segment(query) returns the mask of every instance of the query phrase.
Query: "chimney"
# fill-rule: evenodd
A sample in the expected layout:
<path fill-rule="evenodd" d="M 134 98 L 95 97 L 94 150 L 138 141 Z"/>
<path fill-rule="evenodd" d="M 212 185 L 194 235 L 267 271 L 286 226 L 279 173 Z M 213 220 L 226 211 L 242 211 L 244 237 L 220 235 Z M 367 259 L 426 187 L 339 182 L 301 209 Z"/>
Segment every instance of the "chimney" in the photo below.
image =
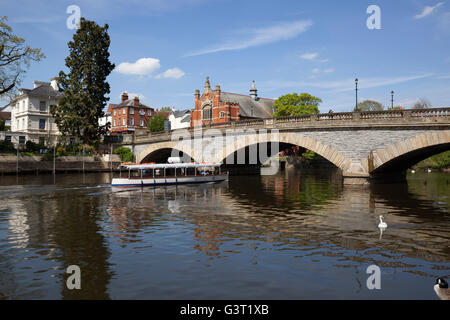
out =
<path fill-rule="evenodd" d="M 123 91 L 125 92 L 122 92 L 121 99 L 121 103 L 126 102 L 124 101 L 128 100 L 128 95 L 127 91 Z"/>
<path fill-rule="evenodd" d="M 54 89 L 52 90 L 59 91 L 58 79 L 57 77 L 53 77 L 52 79 L 51 77 L 51 87 Z"/>
<path fill-rule="evenodd" d="M 135 106 L 139 106 L 139 100 L 138 96 L 135 96 L 133 100 L 133 105 Z"/>
<path fill-rule="evenodd" d="M 255 86 L 255 82 L 253 79 L 252 84 L 250 91 L 250 98 L 251 96 L 253 100 L 257 100 L 258 99 L 257 94 L 257 90 Z"/>
<path fill-rule="evenodd" d="M 196 99 L 199 99 L 200 97 L 200 90 L 196 89 L 195 92 L 194 96 L 195 96 Z"/>

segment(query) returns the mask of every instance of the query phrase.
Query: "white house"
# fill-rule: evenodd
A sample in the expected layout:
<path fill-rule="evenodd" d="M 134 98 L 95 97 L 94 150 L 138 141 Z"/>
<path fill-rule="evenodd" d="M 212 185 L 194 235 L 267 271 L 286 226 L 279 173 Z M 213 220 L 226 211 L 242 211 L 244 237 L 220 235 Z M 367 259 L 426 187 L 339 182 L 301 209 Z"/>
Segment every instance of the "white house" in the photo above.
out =
<path fill-rule="evenodd" d="M 30 140 L 36 143 L 43 143 L 47 141 L 51 145 L 55 143 L 57 138 L 60 134 L 56 124 L 50 112 L 51 105 L 56 105 L 63 94 L 62 90 L 58 86 L 57 78 L 52 78 L 50 82 L 34 81 L 34 89 L 19 89 L 19 94 L 15 96 L 11 104 L 11 131 L 20 132 L 26 134 L 26 140 Z"/>
<path fill-rule="evenodd" d="M 98 121 L 100 126 L 104 126 L 105 125 L 109 122 L 112 127 L 112 105 L 110 104 L 107 110 L 104 114 L 104 117 L 99 118 Z M 110 128 L 111 130 L 111 127 Z"/>
<path fill-rule="evenodd" d="M 191 117 L 190 114 L 190 110 L 175 110 L 173 107 L 169 115 L 170 129 L 173 130 L 190 127 L 190 121 Z"/>

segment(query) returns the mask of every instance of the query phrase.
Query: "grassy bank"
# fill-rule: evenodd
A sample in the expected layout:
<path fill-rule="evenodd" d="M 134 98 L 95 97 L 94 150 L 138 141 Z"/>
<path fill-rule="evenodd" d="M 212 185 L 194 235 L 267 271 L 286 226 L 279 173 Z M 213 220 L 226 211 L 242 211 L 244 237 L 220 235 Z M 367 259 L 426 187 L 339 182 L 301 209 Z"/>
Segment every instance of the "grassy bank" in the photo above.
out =
<path fill-rule="evenodd" d="M 450 168 L 450 151 L 447 151 L 440 154 L 431 157 L 420 162 L 414 166 L 415 168 L 420 169 L 426 168 L 439 169 L 446 169 Z"/>

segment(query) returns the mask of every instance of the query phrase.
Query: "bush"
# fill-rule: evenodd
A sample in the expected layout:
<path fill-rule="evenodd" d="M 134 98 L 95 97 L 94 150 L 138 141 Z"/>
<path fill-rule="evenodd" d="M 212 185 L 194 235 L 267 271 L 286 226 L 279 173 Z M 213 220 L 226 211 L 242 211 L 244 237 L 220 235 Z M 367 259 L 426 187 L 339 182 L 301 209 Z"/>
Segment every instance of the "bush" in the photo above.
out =
<path fill-rule="evenodd" d="M 34 142 L 29 140 L 29 141 L 26 142 L 25 147 L 26 152 L 33 153 L 39 153 L 41 149 L 45 149 L 45 146 L 40 144 L 34 143 Z"/>
<path fill-rule="evenodd" d="M 43 154 L 41 158 L 41 161 L 53 161 L 53 152 L 48 152 L 44 154 Z"/>
<path fill-rule="evenodd" d="M 132 162 L 133 160 L 133 154 L 129 148 L 124 147 L 120 147 L 114 151 L 114 154 L 120 155 L 119 156 L 122 162 Z"/>
<path fill-rule="evenodd" d="M 56 150 L 56 155 L 58 156 L 62 156 L 66 155 L 66 149 L 63 147 L 58 147 Z"/>
<path fill-rule="evenodd" d="M 13 143 L 9 141 L 0 141 L 0 152 L 14 152 L 17 150 L 14 147 Z"/>

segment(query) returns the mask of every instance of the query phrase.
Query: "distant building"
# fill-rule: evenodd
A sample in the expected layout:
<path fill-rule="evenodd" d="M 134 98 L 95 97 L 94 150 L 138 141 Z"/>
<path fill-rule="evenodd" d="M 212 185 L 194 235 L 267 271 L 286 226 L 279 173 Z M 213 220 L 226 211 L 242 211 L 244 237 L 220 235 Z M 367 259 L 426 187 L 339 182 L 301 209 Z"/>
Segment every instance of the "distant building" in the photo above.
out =
<path fill-rule="evenodd" d="M 133 99 L 128 99 L 128 92 L 123 92 L 121 96 L 121 104 L 110 104 L 108 108 L 112 114 L 111 119 L 111 133 L 130 133 L 134 132 L 138 128 L 146 128 L 148 124 L 148 120 L 153 116 L 155 112 L 153 108 L 147 106 L 141 103 L 140 102 L 138 97 L 134 97 Z"/>
<path fill-rule="evenodd" d="M 5 126 L 10 126 L 11 124 L 11 112 L 8 112 L 0 111 L 0 119 L 4 120 L 5 122 Z"/>
<path fill-rule="evenodd" d="M 112 105 L 111 103 L 108 107 L 107 111 L 105 113 L 104 117 L 99 118 L 99 122 L 98 120 L 100 126 L 103 126 L 106 125 L 109 121 L 110 125 L 110 129 L 108 130 L 111 130 L 112 122 Z"/>
<path fill-rule="evenodd" d="M 56 78 L 52 78 L 50 82 L 34 81 L 34 89 L 29 89 L 21 88 L 18 95 L 16 95 L 11 103 L 11 131 L 25 133 L 26 139 L 38 143 L 43 143 L 47 140 L 50 145 L 55 143 L 57 138 L 60 134 L 53 117 L 50 112 L 51 106 L 57 104 L 59 99 L 63 97 L 63 93 L 59 86 Z"/>
<path fill-rule="evenodd" d="M 190 110 L 177 110 L 173 109 L 170 113 L 168 118 L 170 122 L 170 129 L 173 130 L 190 127 L 190 122 L 191 118 L 190 114 Z"/>
<path fill-rule="evenodd" d="M 195 108 L 191 113 L 191 126 L 195 126 L 209 124 L 223 123 L 248 119 L 265 118 L 272 118 L 274 100 L 265 98 L 258 97 L 254 80 L 248 96 L 234 93 L 222 92 L 218 84 L 213 92 L 210 86 L 209 77 L 206 77 L 203 94 L 200 96 L 200 90 L 195 90 Z"/>

